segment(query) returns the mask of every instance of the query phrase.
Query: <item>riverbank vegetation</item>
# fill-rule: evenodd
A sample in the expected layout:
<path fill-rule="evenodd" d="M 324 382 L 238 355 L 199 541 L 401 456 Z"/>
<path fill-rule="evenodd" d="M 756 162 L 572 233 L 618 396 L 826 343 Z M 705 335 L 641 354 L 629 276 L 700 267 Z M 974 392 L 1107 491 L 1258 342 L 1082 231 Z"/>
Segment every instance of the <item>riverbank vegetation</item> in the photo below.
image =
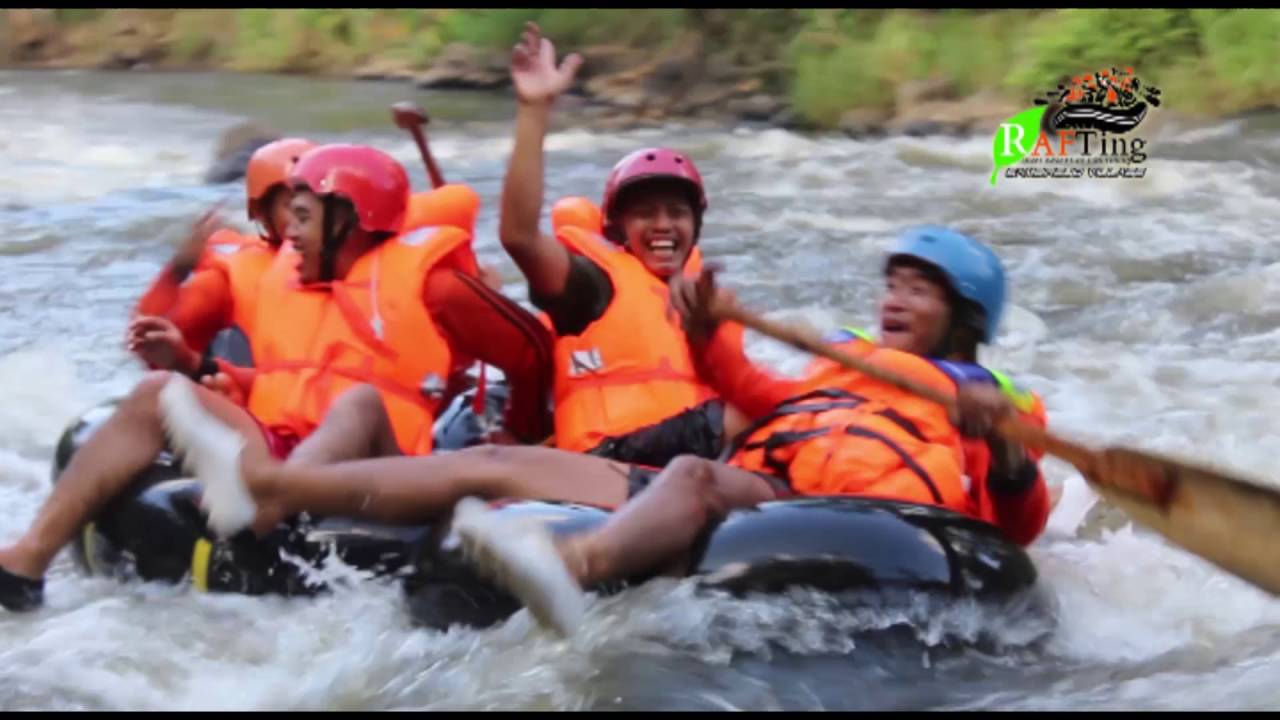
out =
<path fill-rule="evenodd" d="M 590 50 L 584 81 L 607 74 L 618 88 L 631 72 L 635 86 L 652 94 L 673 92 L 671 83 L 653 83 L 666 58 L 679 59 L 680 84 L 737 86 L 740 98 L 766 96 L 776 103 L 755 102 L 769 110 L 764 120 L 783 118 L 815 128 L 835 128 L 853 111 L 884 117 L 903 114 L 905 104 L 979 97 L 1021 108 L 1066 77 L 1107 67 L 1131 66 L 1146 82 L 1161 87 L 1166 108 L 1184 115 L 1217 116 L 1276 104 L 1280 92 L 1280 10 L 844 10 L 840 9 L 724 10 L 682 9 L 574 10 L 325 9 L 137 10 L 3 10 L 2 56 L 8 66 L 75 67 L 136 67 L 381 76 L 414 79 L 446 60 L 457 65 L 466 48 L 474 64 L 484 66 L 489 85 L 501 84 L 504 58 L 526 20 L 536 20 L 563 50 Z"/>

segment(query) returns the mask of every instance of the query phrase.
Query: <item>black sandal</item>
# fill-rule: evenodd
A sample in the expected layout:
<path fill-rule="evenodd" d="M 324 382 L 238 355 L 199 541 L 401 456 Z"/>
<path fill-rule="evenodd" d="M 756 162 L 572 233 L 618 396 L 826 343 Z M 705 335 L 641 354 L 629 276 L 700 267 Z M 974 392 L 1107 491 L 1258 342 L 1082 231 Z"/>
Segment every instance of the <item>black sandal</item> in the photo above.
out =
<path fill-rule="evenodd" d="M 43 579 L 33 579 L 18 575 L 0 567 L 0 605 L 12 612 L 26 612 L 39 608 L 43 603 L 43 593 L 44 583 Z"/>

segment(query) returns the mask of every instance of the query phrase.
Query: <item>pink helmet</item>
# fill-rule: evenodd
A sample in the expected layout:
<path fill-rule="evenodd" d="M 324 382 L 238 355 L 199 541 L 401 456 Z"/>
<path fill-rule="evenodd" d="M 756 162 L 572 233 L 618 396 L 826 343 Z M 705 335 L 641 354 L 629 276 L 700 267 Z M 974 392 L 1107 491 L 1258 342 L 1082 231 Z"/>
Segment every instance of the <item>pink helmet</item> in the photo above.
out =
<path fill-rule="evenodd" d="M 639 182 L 655 179 L 670 179 L 686 182 L 697 197 L 694 204 L 695 220 L 695 240 L 700 229 L 702 216 L 708 206 L 707 198 L 700 173 L 691 159 L 683 153 L 665 148 L 646 148 L 630 153 L 616 164 L 606 180 L 601 212 L 604 217 L 605 235 L 609 236 L 618 197 L 624 189 Z"/>

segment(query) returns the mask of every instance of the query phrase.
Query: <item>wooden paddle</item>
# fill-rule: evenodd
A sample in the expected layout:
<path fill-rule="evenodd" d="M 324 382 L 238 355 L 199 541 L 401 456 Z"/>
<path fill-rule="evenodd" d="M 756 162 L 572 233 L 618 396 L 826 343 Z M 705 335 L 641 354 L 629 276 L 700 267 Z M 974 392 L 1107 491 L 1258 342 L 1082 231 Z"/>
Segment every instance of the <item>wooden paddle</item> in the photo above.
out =
<path fill-rule="evenodd" d="M 427 170 L 433 188 L 439 188 L 446 183 L 431 153 L 422 128 L 429 123 L 429 117 L 424 109 L 410 101 L 397 102 L 391 107 L 393 120 L 397 126 L 409 132 L 415 141 Z"/>
<path fill-rule="evenodd" d="M 403 101 L 391 105 L 392 118 L 396 125 L 411 134 L 419 151 L 433 188 L 438 189 L 445 184 L 445 180 L 431 152 L 423 129 L 429 122 L 429 117 L 422 107 L 410 101 Z M 486 378 L 486 365 L 480 362 L 477 390 L 473 405 L 473 412 L 483 417 L 485 409 L 487 385 Z"/>
<path fill-rule="evenodd" d="M 1216 470 L 1130 448 L 1110 447 L 1097 451 L 1055 436 L 1014 416 L 1003 420 L 996 430 L 1006 438 L 1049 453 L 1073 464 L 1102 497 L 1121 508 L 1138 522 L 1158 532 L 1172 542 L 1274 595 L 1280 594 L 1280 491 Z M 732 303 L 716 308 L 718 317 L 736 321 L 765 335 L 883 381 L 954 410 L 954 399 L 941 392 L 842 352 L 811 331 L 772 322 Z"/>

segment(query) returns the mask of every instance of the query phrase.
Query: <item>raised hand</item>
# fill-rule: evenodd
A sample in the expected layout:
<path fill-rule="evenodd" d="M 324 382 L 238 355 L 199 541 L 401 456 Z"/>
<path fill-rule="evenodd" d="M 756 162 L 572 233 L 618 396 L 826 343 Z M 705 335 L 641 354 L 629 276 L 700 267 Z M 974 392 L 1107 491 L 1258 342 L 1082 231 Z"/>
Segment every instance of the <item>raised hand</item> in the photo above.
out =
<path fill-rule="evenodd" d="M 189 270 L 197 266 L 204 252 L 208 240 L 215 232 L 227 226 L 219 214 L 223 203 L 219 202 L 201 216 L 194 225 L 189 236 L 177 249 L 172 260 L 172 264 L 177 267 Z"/>
<path fill-rule="evenodd" d="M 736 304 L 736 297 L 733 292 L 716 286 L 715 275 L 723 269 L 715 262 L 708 262 L 696 279 L 678 273 L 669 280 L 670 301 L 672 307 L 679 315 L 689 339 L 697 344 L 709 339 L 719 324 L 721 310 Z"/>
<path fill-rule="evenodd" d="M 549 104 L 571 86 L 583 59 L 577 53 L 569 54 L 557 68 L 555 49 L 551 41 L 543 37 L 536 23 L 528 22 L 520 40 L 513 48 L 511 66 L 511 76 L 517 98 L 521 104 L 544 105 Z"/>

